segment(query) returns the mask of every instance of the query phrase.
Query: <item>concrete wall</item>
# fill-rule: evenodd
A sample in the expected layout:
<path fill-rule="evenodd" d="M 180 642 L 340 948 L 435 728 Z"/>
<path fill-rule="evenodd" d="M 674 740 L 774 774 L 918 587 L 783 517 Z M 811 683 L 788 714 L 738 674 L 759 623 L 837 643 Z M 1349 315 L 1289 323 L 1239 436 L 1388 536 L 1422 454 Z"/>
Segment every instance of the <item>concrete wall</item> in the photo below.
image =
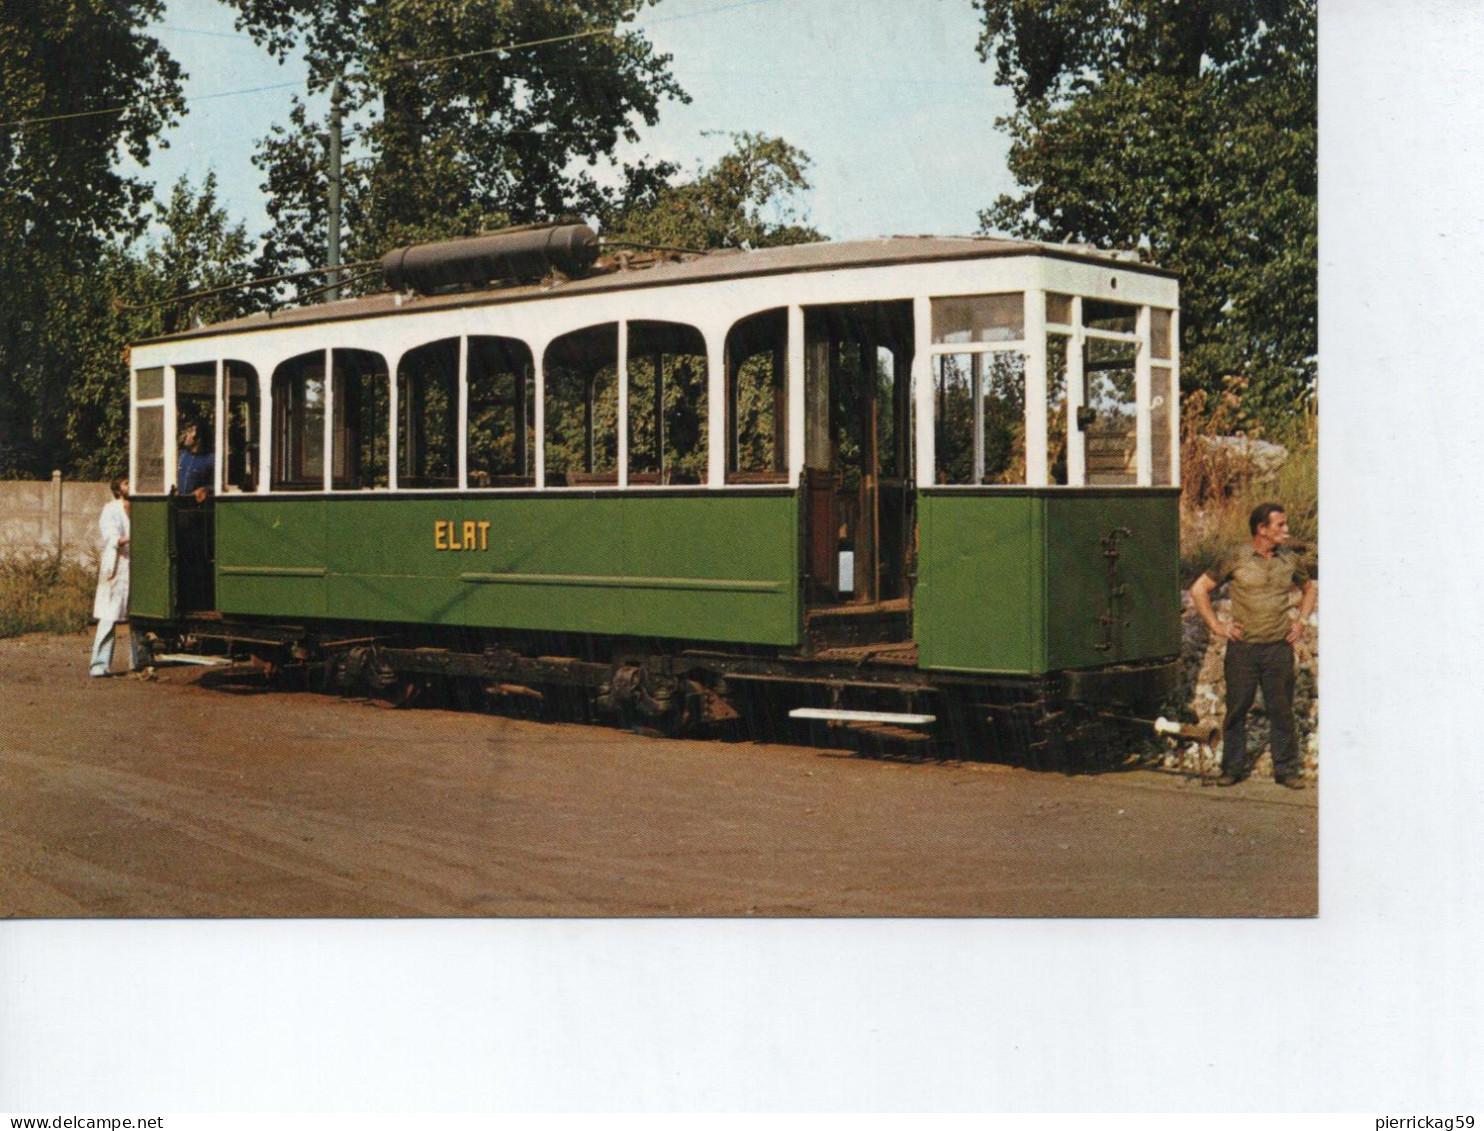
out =
<path fill-rule="evenodd" d="M 65 481 L 55 472 L 51 481 L 0 481 L 0 557 L 52 555 L 59 552 L 81 564 L 90 565 L 96 562 L 98 554 L 98 514 L 112 496 L 107 482 Z"/>

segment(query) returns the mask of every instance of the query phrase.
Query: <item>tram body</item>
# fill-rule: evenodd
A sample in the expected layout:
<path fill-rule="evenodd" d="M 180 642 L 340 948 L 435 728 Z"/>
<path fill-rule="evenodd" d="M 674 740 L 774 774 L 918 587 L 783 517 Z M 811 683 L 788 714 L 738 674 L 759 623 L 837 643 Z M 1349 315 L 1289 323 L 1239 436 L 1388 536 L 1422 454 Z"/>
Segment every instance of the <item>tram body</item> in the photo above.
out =
<path fill-rule="evenodd" d="M 525 683 L 561 675 L 554 657 L 574 660 L 577 683 L 610 698 L 622 668 L 686 682 L 714 703 L 739 681 L 791 681 L 834 704 L 949 695 L 983 707 L 993 688 L 1020 687 L 1050 715 L 1067 699 L 1145 710 L 1169 686 L 1180 646 L 1178 582 L 1178 284 L 1170 271 L 1082 249 L 981 238 L 899 238 L 717 254 L 639 266 L 602 262 L 583 275 L 421 294 L 403 291 L 255 316 L 136 344 L 132 351 L 130 471 L 134 494 L 131 617 L 160 641 L 216 642 L 235 655 L 277 647 L 305 657 L 370 646 L 378 669 L 441 671 Z M 215 489 L 204 505 L 174 490 L 180 427 L 190 417 L 214 437 Z"/>

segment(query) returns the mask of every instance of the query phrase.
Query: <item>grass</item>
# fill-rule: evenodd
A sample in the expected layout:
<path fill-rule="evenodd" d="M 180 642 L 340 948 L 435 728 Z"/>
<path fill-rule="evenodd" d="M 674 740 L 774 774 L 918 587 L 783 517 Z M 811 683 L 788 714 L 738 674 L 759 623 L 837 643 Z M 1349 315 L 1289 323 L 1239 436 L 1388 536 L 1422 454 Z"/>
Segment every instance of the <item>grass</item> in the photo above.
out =
<path fill-rule="evenodd" d="M 97 571 L 68 560 L 50 556 L 14 556 L 0 558 L 0 639 L 32 632 L 72 633 L 86 629 L 91 622 Z"/>

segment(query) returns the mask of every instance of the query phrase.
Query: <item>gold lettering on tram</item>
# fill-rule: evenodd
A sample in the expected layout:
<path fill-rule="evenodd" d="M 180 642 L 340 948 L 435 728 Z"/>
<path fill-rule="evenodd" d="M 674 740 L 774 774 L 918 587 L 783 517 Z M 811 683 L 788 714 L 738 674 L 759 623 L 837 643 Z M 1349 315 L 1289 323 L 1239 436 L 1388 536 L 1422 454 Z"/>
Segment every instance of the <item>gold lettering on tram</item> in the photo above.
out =
<path fill-rule="evenodd" d="M 488 551 L 488 533 L 492 522 L 468 520 L 459 521 L 451 520 L 434 520 L 434 549 L 440 551 Z"/>

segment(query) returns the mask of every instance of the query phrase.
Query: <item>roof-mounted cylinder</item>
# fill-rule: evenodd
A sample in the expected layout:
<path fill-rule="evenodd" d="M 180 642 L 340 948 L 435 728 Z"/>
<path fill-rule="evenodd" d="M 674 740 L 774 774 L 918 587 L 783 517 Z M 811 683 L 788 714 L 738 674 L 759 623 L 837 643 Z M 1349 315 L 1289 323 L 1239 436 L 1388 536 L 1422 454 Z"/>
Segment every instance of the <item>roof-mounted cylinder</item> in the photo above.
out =
<path fill-rule="evenodd" d="M 468 238 L 404 247 L 389 252 L 380 260 L 389 289 L 406 290 L 426 294 L 458 286 L 482 286 L 492 282 L 542 278 L 554 270 L 570 277 L 581 275 L 595 262 L 599 249 L 599 237 L 585 224 L 564 224 L 493 233 Z"/>

